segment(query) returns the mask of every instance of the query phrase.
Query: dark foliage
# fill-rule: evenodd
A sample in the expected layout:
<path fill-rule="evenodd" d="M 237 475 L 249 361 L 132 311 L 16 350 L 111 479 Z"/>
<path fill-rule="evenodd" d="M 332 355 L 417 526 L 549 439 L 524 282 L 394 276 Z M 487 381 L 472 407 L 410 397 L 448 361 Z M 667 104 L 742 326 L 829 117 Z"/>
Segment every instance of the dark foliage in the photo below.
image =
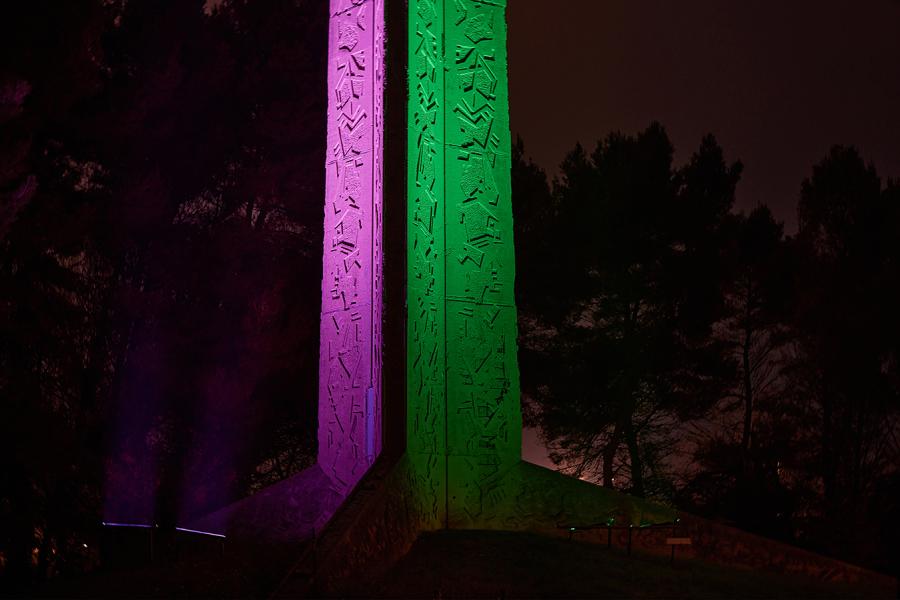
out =
<path fill-rule="evenodd" d="M 518 260 L 517 288 L 525 414 L 531 425 L 540 427 L 556 464 L 574 474 L 737 524 L 743 528 L 889 571 L 896 553 L 883 517 L 897 512 L 896 483 L 900 461 L 898 359 L 900 288 L 900 207 L 896 183 L 882 184 L 873 168 L 865 164 L 855 149 L 835 147 L 803 184 L 798 206 L 800 231 L 788 238 L 764 204 L 747 215 L 731 212 L 742 166 L 726 162 L 716 140 L 707 136 L 685 167 L 672 167 L 672 148 L 662 128 L 655 124 L 635 136 L 609 135 L 590 156 L 578 145 L 562 162 L 560 178 L 551 189 L 543 172 L 527 160 L 520 140 L 514 157 L 513 178 Z"/>
<path fill-rule="evenodd" d="M 88 568 L 96 559 L 95 531 L 105 513 L 134 514 L 166 524 L 216 507 L 304 468 L 315 454 L 315 412 L 325 120 L 325 5 L 317 1 L 278 0 L 264 3 L 183 1 L 162 3 L 77 0 L 4 3 L 0 17 L 0 422 L 0 570 L 5 578 L 18 581 Z"/>
<path fill-rule="evenodd" d="M 606 486 L 619 477 L 636 494 L 654 493 L 668 486 L 659 467 L 673 441 L 667 434 L 673 421 L 701 413 L 720 396 L 719 388 L 731 366 L 710 330 L 722 310 L 720 275 L 725 266 L 720 250 L 724 217 L 730 209 L 741 165 L 727 165 L 714 139 L 708 137 L 687 166 L 679 170 L 672 169 L 672 146 L 663 128 L 655 124 L 635 137 L 612 134 L 589 157 L 579 145 L 562 163 L 562 177 L 551 195 L 544 191 L 550 217 L 543 218 L 543 260 L 519 261 L 519 290 L 523 305 L 523 338 L 524 387 L 539 407 L 537 421 L 549 438 L 557 441 L 555 458 L 581 476 L 597 474 Z M 548 309 L 530 303 L 523 293 L 543 268 L 543 295 L 551 300 Z M 518 228 L 528 227 L 527 214 L 520 214 Z M 515 180 L 516 204 L 522 182 Z"/>

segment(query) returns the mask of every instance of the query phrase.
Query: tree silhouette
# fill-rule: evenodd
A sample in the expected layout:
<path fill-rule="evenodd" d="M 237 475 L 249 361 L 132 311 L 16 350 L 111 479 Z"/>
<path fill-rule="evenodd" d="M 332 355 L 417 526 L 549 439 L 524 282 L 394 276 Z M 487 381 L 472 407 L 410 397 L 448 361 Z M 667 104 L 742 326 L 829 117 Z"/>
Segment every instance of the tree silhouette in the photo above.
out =
<path fill-rule="evenodd" d="M 764 204 L 745 215 L 731 212 L 741 164 L 728 165 L 715 139 L 707 136 L 685 167 L 672 168 L 672 146 L 660 125 L 653 125 L 636 136 L 609 135 L 590 156 L 579 145 L 562 161 L 560 178 L 550 190 L 544 173 L 526 159 L 521 141 L 514 155 L 513 180 L 518 262 L 517 295 L 526 422 L 540 428 L 559 468 L 606 485 L 673 500 L 680 506 L 748 529 L 884 569 L 896 558 L 890 531 L 877 515 L 895 512 L 898 466 L 898 389 L 900 191 L 896 182 L 884 184 L 853 148 L 834 147 L 803 184 L 798 206 L 800 232 L 788 238 Z"/>
<path fill-rule="evenodd" d="M 317 1 L 221 2 L 212 10 L 201 0 L 160 3 L 78 0 L 61 4 L 45 1 L 5 3 L 0 11 L 0 315 L 0 546 L 2 578 L 19 581 L 92 566 L 96 561 L 96 531 L 106 504 L 133 501 L 146 507 L 150 518 L 166 525 L 216 507 L 303 468 L 314 455 L 325 118 L 325 6 Z"/>
<path fill-rule="evenodd" d="M 599 144 L 590 158 L 579 145 L 562 162 L 562 180 L 555 185 L 552 220 L 541 227 L 550 239 L 544 244 L 555 270 L 545 287 L 555 307 L 524 323 L 526 346 L 523 359 L 544 365 L 528 373 L 525 388 L 538 407 L 534 419 L 555 447 L 554 459 L 582 477 L 599 473 L 604 485 L 612 486 L 617 476 L 637 495 L 647 493 L 646 476 L 661 475 L 661 461 L 668 448 L 666 434 L 674 422 L 712 401 L 718 395 L 715 373 L 728 367 L 710 334 L 712 323 L 721 307 L 717 292 L 721 262 L 717 242 L 721 221 L 731 205 L 740 165 L 727 166 L 715 141 L 707 137 L 688 165 L 678 172 L 672 169 L 672 147 L 663 128 L 655 123 L 635 137 L 613 134 Z M 538 328 L 547 329 L 543 346 L 533 351 L 544 360 L 532 358 L 527 339 Z M 691 228 L 678 226 L 690 220 Z"/>
<path fill-rule="evenodd" d="M 783 372 L 788 345 L 792 339 L 789 327 L 791 260 L 781 227 L 764 204 L 747 215 L 734 215 L 729 218 L 723 248 L 727 261 L 727 276 L 723 292 L 726 309 L 714 328 L 714 335 L 723 341 L 736 366 L 733 377 L 726 385 L 727 392 L 711 412 L 692 424 L 694 431 L 689 437 L 694 441 L 693 469 L 686 476 L 686 484 L 679 492 L 679 504 L 707 514 L 723 517 L 743 527 L 776 537 L 789 538 L 793 509 L 787 492 L 779 477 L 789 466 L 796 450 L 790 439 L 797 422 L 785 405 Z"/>
<path fill-rule="evenodd" d="M 800 228 L 796 241 L 799 258 L 794 325 L 798 334 L 797 357 L 790 373 L 792 386 L 805 401 L 812 429 L 808 460 L 812 477 L 821 484 L 823 502 L 817 514 L 821 519 L 819 530 L 810 535 L 833 537 L 821 530 L 837 528 L 845 541 L 859 554 L 872 556 L 870 528 L 875 524 L 868 516 L 868 504 L 878 482 L 897 470 L 897 454 L 892 439 L 898 423 L 898 390 L 895 377 L 898 336 L 896 309 L 900 295 L 900 272 L 897 268 L 897 203 L 892 191 L 885 190 L 873 166 L 866 165 L 856 149 L 837 146 L 813 170 L 812 176 L 803 182 L 798 209 Z M 828 544 L 832 551 L 841 551 L 833 538 Z"/>

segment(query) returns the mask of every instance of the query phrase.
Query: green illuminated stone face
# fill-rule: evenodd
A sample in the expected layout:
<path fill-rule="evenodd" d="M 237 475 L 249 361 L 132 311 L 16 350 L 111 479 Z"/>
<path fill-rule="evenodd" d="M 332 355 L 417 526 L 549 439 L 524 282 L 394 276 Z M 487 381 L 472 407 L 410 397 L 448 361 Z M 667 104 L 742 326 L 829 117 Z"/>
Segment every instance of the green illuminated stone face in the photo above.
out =
<path fill-rule="evenodd" d="M 504 474 L 520 461 L 521 419 L 516 348 L 515 263 L 510 185 L 510 148 L 506 44 L 505 0 L 411 0 L 409 9 L 408 248 L 408 448 L 417 485 L 437 522 L 476 523 L 506 496 L 500 483 Z"/>

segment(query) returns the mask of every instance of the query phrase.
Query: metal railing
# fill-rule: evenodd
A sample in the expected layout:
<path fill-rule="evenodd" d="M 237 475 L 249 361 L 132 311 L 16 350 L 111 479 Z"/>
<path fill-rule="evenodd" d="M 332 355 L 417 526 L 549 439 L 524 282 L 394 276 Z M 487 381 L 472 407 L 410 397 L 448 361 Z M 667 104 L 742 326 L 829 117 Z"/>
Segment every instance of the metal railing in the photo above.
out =
<path fill-rule="evenodd" d="M 631 557 L 634 535 L 634 531 L 640 531 L 667 529 L 671 531 L 671 537 L 666 538 L 666 545 L 671 547 L 671 562 L 674 562 L 676 546 L 681 545 L 690 545 L 690 538 L 677 538 L 677 529 L 681 521 L 678 517 L 673 522 L 641 523 L 637 525 L 632 523 L 620 525 L 615 524 L 615 517 L 610 517 L 606 521 L 584 525 L 580 524 L 557 524 L 557 529 L 569 531 L 569 541 L 580 532 L 599 530 L 607 530 L 607 547 L 612 548 L 613 531 L 627 531 L 626 554 Z"/>

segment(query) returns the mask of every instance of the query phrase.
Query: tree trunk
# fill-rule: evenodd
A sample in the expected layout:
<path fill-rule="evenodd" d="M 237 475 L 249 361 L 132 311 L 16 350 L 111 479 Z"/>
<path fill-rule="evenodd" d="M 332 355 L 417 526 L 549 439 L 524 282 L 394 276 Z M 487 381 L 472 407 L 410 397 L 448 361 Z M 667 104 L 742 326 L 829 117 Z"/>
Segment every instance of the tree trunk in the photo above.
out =
<path fill-rule="evenodd" d="M 613 466 L 616 453 L 621 442 L 621 434 L 618 425 L 616 425 L 610 440 L 603 449 L 603 462 L 602 466 L 603 486 L 610 488 L 614 487 L 614 473 Z"/>
<path fill-rule="evenodd" d="M 634 428 L 632 420 L 629 416 L 625 424 L 625 438 L 629 453 L 631 468 L 632 494 L 639 496 L 644 496 L 643 467 L 643 463 L 641 459 L 637 433 Z"/>
<path fill-rule="evenodd" d="M 822 457 L 822 471 L 823 489 L 827 518 L 835 518 L 837 513 L 835 504 L 837 471 L 834 448 L 833 405 L 829 392 L 826 387 L 823 391 L 822 402 L 823 416 L 821 441 Z"/>
<path fill-rule="evenodd" d="M 748 466 L 749 452 L 751 445 L 753 410 L 753 394 L 751 364 L 751 348 L 753 331 L 750 322 L 750 306 L 748 297 L 744 339 L 742 351 L 743 377 L 743 385 L 744 413 L 742 439 L 741 441 L 742 449 L 742 460 L 744 464 L 745 471 Z"/>
<path fill-rule="evenodd" d="M 748 470 L 749 452 L 752 442 L 753 402 L 754 404 L 751 356 L 753 337 L 754 332 L 752 324 L 753 300 L 753 288 L 752 279 L 748 274 L 746 282 L 746 289 L 743 326 L 744 338 L 742 344 L 743 391 L 744 411 L 743 427 L 741 443 L 742 451 L 741 459 L 744 472 Z"/>

